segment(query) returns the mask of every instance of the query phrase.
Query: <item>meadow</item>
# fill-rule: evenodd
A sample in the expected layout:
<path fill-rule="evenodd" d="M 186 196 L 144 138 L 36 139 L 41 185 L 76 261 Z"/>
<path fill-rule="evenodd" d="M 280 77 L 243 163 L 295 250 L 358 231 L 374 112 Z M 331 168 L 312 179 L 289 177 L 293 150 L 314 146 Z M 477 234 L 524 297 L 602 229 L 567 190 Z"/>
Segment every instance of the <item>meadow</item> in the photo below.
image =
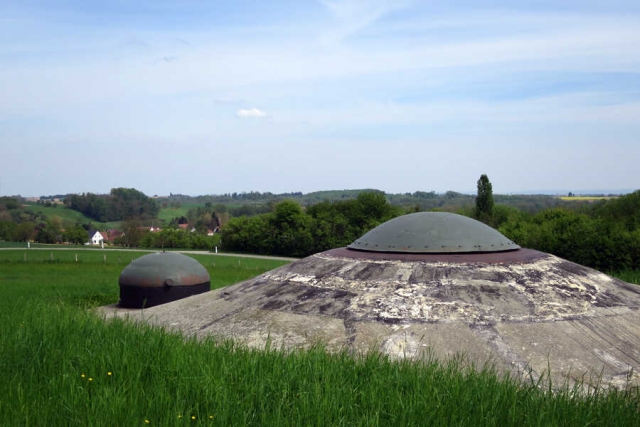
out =
<path fill-rule="evenodd" d="M 552 392 L 539 383 L 522 382 L 498 374 L 489 366 L 472 369 L 462 357 L 443 363 L 434 360 L 419 362 L 394 362 L 376 353 L 355 357 L 345 353 L 329 354 L 319 347 L 285 354 L 275 349 L 251 350 L 212 338 L 199 341 L 146 325 L 116 320 L 105 322 L 91 309 L 118 301 L 117 278 L 124 267 L 143 252 L 51 250 L 0 250 L 0 404 L 0 426 L 59 426 L 212 425 L 221 426 L 254 425 L 361 425 L 365 426 L 412 425 L 606 425 L 627 426 L 640 425 L 640 394 L 636 388 L 627 391 L 561 388 Z M 213 288 L 226 286 L 286 263 L 282 261 L 202 255 L 192 255 L 209 270 Z"/>
<path fill-rule="evenodd" d="M 164 221 L 166 225 L 174 218 L 178 218 L 182 216 L 186 216 L 187 212 L 191 209 L 202 205 L 195 203 L 185 203 L 180 205 L 180 207 L 167 207 L 161 208 L 158 214 L 158 219 Z"/>
<path fill-rule="evenodd" d="M 42 205 L 33 203 L 25 203 L 25 209 L 39 215 L 43 215 L 46 218 L 58 217 L 64 222 L 68 222 L 72 224 L 87 224 L 92 223 L 94 227 L 104 229 L 119 228 L 121 224 L 121 221 L 107 222 L 100 222 L 90 218 L 80 212 L 67 208 L 63 205 L 59 205 L 55 207 Z"/>

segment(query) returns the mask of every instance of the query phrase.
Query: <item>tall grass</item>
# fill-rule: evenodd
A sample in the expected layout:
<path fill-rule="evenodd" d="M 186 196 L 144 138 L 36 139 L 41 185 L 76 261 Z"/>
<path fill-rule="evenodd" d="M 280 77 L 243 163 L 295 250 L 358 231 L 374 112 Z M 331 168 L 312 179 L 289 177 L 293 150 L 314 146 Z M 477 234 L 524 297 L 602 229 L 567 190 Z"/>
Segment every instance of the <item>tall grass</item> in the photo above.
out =
<path fill-rule="evenodd" d="M 624 271 L 623 271 L 611 273 L 611 275 L 629 283 L 639 284 L 640 286 L 640 271 L 638 270 L 626 270 Z"/>
<path fill-rule="evenodd" d="M 288 353 L 272 350 L 251 350 L 213 339 L 198 341 L 143 324 L 131 324 L 118 319 L 105 322 L 85 308 L 117 300 L 117 276 L 129 259 L 104 259 L 94 251 L 88 251 L 78 263 L 73 259 L 29 259 L 25 262 L 20 251 L 2 251 L 0 258 L 0 426 L 59 426 L 212 425 L 223 426 L 250 425 L 360 425 L 364 426 L 411 425 L 604 425 L 627 426 L 640 425 L 640 399 L 637 390 L 617 391 L 566 389 L 551 393 L 534 383 L 523 383 L 497 374 L 489 367 L 477 371 L 469 368 L 461 358 L 444 363 L 431 360 L 421 363 L 392 361 L 375 353 L 355 358 L 346 353 L 330 354 L 319 348 Z M 230 269 L 247 278 L 282 262 L 202 256 L 202 262 L 214 277 L 221 277 L 215 286 L 235 278 Z"/>

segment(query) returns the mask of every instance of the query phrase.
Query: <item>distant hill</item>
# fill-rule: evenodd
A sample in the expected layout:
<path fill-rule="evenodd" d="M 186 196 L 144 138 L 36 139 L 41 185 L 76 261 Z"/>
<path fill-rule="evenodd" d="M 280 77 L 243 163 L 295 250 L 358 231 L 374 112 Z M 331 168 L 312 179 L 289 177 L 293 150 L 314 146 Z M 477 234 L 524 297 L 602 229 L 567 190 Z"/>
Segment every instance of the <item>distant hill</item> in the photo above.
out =
<path fill-rule="evenodd" d="M 73 224 L 93 224 L 95 228 L 102 228 L 106 229 L 111 228 L 117 228 L 120 223 L 118 222 L 99 222 L 92 219 L 79 212 L 61 205 L 55 207 L 51 206 L 46 206 L 39 204 L 29 202 L 24 204 L 24 209 L 44 218 L 49 218 L 56 216 L 60 218 L 63 223 L 66 221 Z"/>
<path fill-rule="evenodd" d="M 637 189 L 593 189 L 581 190 L 561 189 L 559 190 L 538 190 L 522 191 L 512 194 L 525 195 L 567 195 L 571 192 L 573 195 L 580 196 L 615 196 L 629 194 L 635 191 Z"/>
<path fill-rule="evenodd" d="M 451 191 L 443 193 L 421 191 L 402 193 L 387 193 L 374 189 L 353 189 L 351 190 L 334 190 L 318 191 L 305 194 L 300 192 L 275 194 L 268 192 L 233 193 L 220 195 L 203 195 L 199 196 L 175 195 L 158 199 L 159 203 L 163 206 L 160 216 L 164 218 L 168 216 L 166 209 L 173 205 L 176 213 L 182 211 L 174 206 L 178 204 L 183 205 L 203 205 L 207 203 L 214 205 L 224 205 L 232 216 L 247 215 L 268 211 L 270 205 L 282 200 L 289 199 L 296 201 L 304 207 L 324 201 L 331 201 L 354 199 L 362 192 L 378 192 L 385 195 L 390 204 L 418 210 L 430 210 L 435 209 L 453 211 L 471 207 L 475 204 L 475 194 L 468 194 Z M 538 194 L 524 195 L 506 195 L 494 194 L 494 200 L 498 203 L 516 207 L 527 212 L 534 213 L 546 208 L 561 206 L 574 206 L 580 204 L 580 200 L 568 201 L 562 200 L 554 195 L 542 195 Z"/>

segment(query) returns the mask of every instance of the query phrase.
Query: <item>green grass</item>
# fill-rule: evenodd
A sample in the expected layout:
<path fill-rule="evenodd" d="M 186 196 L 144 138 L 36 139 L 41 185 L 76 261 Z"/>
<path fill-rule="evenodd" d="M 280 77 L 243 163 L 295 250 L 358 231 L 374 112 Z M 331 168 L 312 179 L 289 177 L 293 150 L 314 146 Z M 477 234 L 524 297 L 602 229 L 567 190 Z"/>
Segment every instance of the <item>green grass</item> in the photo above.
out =
<path fill-rule="evenodd" d="M 26 209 L 37 214 L 41 214 L 48 218 L 55 216 L 59 217 L 63 221 L 68 221 L 73 223 L 84 224 L 92 223 L 98 228 L 104 228 L 108 229 L 113 228 L 118 228 L 121 223 L 120 221 L 112 222 L 99 222 L 86 216 L 80 212 L 67 208 L 62 205 L 58 205 L 57 207 L 48 207 L 41 205 L 32 203 L 24 204 Z"/>
<path fill-rule="evenodd" d="M 103 249 L 98 245 L 86 245 L 52 244 L 30 242 L 30 249 L 59 249 L 80 251 L 85 250 L 98 250 Z M 28 250 L 27 242 L 18 242 L 0 241 L 0 249 L 23 249 Z M 122 250 L 122 247 L 105 246 L 104 250 Z"/>
<path fill-rule="evenodd" d="M 15 249 L 22 248 L 27 249 L 27 243 L 23 242 L 16 242 L 0 241 L 0 248 L 17 248 Z M 36 243 L 31 242 L 30 244 L 31 248 L 56 247 L 62 247 L 62 245 L 51 245 Z"/>
<path fill-rule="evenodd" d="M 489 368 L 478 371 L 470 369 L 459 359 L 442 364 L 435 362 L 394 362 L 374 353 L 356 359 L 345 353 L 329 354 L 320 348 L 289 353 L 270 350 L 251 350 L 211 339 L 199 342 L 148 325 L 127 323 L 121 320 L 103 321 L 86 309 L 117 301 L 117 277 L 131 259 L 144 253 L 120 252 L 78 251 L 78 263 L 73 251 L 31 251 L 24 262 L 24 250 L 0 250 L 0 426 L 73 426 L 276 425 L 291 426 L 322 425 L 404 426 L 411 425 L 526 425 L 627 426 L 640 425 L 640 398 L 636 389 L 624 392 L 564 389 L 552 394 L 534 384 L 501 377 Z M 203 255 L 195 257 L 210 271 L 213 287 L 224 286 L 284 263 L 276 261 Z"/>
<path fill-rule="evenodd" d="M 186 216 L 189 209 L 200 206 L 202 206 L 205 204 L 183 204 L 178 208 L 173 208 L 169 207 L 160 209 L 157 218 L 164 221 L 168 224 L 174 217 Z"/>
<path fill-rule="evenodd" d="M 629 283 L 632 283 L 640 285 L 640 270 L 627 270 L 625 271 L 611 273 L 611 275 Z"/>
<path fill-rule="evenodd" d="M 150 252 L 89 249 L 80 248 L 76 250 L 0 250 L 0 290 L 2 297 L 17 298 L 22 295 L 35 296 L 48 300 L 55 299 L 85 308 L 97 305 L 104 305 L 117 302 L 119 293 L 118 280 L 121 271 L 133 260 Z M 257 275 L 287 263 L 286 261 L 196 254 L 190 256 L 199 261 L 210 273 L 212 289 L 226 286 Z"/>

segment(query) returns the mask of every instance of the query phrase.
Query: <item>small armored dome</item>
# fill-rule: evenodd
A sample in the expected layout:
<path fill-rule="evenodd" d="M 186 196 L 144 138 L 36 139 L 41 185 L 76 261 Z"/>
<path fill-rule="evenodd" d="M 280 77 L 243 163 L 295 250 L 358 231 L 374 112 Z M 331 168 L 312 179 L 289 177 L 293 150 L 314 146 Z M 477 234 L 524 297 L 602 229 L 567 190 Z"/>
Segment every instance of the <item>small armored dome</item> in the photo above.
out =
<path fill-rule="evenodd" d="M 520 247 L 493 228 L 473 219 L 457 214 L 441 212 L 421 212 L 398 217 L 384 223 L 370 231 L 348 246 L 349 249 L 372 252 L 423 253 L 455 253 L 498 252 L 516 250 Z"/>
<path fill-rule="evenodd" d="M 210 290 L 210 276 L 204 267 L 194 259 L 179 253 L 156 253 L 143 256 L 130 263 L 122 272 L 119 279 L 120 291 L 120 298 L 119 307 L 136 308 L 150 307 L 205 292 Z"/>

